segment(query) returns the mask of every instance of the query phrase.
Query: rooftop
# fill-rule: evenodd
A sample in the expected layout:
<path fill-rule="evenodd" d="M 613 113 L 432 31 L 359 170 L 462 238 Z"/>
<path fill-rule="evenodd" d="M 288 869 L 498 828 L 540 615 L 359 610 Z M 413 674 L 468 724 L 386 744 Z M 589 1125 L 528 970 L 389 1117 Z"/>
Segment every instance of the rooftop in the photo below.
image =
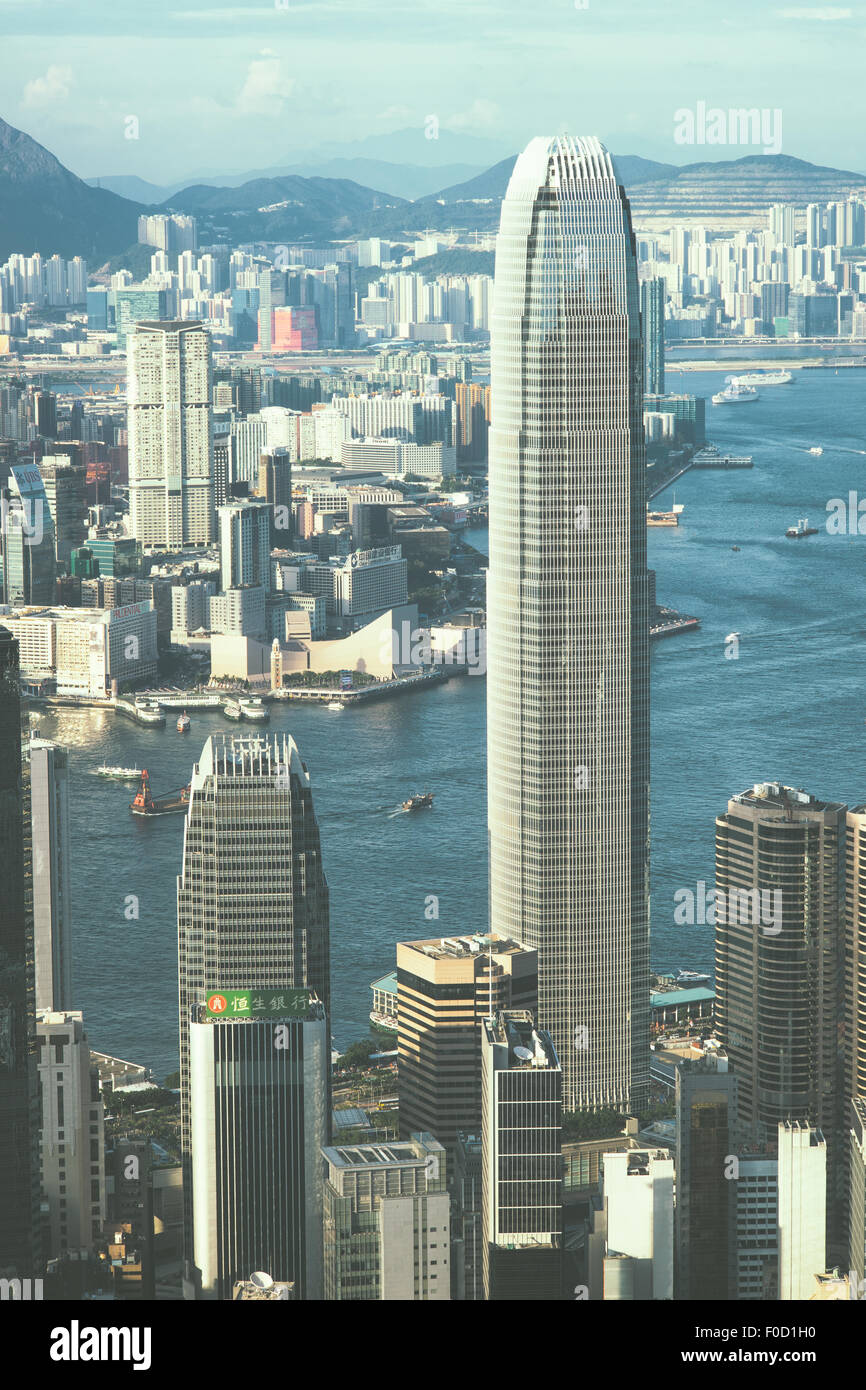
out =
<path fill-rule="evenodd" d="M 510 955 L 524 952 L 529 949 L 521 943 L 509 938 L 479 933 L 458 937 L 439 938 L 399 943 L 405 948 L 415 950 L 435 959 L 448 958 L 468 958 L 492 950 L 495 955 Z"/>
<path fill-rule="evenodd" d="M 822 801 L 800 788 L 793 788 L 779 782 L 764 782 L 755 784 L 743 792 L 732 797 L 731 801 L 754 807 L 782 812 L 789 816 L 798 810 L 808 810 L 814 812 L 845 810 L 844 803 Z"/>

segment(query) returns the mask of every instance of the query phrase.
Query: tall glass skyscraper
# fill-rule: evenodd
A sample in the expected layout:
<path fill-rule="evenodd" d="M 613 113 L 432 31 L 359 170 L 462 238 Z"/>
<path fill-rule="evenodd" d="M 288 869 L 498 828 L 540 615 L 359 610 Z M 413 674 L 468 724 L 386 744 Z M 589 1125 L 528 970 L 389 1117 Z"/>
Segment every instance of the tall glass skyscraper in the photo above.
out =
<path fill-rule="evenodd" d="M 491 335 L 490 564 L 488 579 L 488 769 L 491 929 L 539 951 L 539 1022 L 550 1032 L 562 1065 L 564 1108 L 633 1107 L 643 1104 L 648 1081 L 649 997 L 648 960 L 648 592 L 642 395 L 643 367 L 636 258 L 628 203 L 605 148 L 595 139 L 535 138 L 516 162 L 503 207 L 497 250 Z"/>

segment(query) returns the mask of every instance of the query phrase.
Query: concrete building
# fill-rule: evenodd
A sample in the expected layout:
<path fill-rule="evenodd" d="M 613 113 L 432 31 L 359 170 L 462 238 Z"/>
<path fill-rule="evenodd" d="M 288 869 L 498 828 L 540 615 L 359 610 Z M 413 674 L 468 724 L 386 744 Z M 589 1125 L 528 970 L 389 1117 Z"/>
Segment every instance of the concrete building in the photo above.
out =
<path fill-rule="evenodd" d="M 783 1301 L 806 1299 L 813 1293 L 815 1276 L 826 1271 L 827 1148 L 821 1131 L 797 1120 L 780 1122 L 778 1130 L 778 1221 L 779 1243 L 779 1299 Z"/>
<path fill-rule="evenodd" d="M 731 1180 L 731 1278 L 728 1298 L 737 1301 L 764 1301 L 778 1298 L 778 1160 L 766 1154 L 740 1152 L 736 1157 L 736 1178 Z"/>
<path fill-rule="evenodd" d="M 278 995 L 291 988 L 313 991 L 327 1010 L 329 995 L 329 901 L 308 775 L 293 739 L 252 735 L 209 737 L 192 772 L 190 802 L 185 824 L 182 869 L 177 889 L 182 1142 L 185 1202 L 185 1247 L 189 1278 L 193 1285 L 195 1175 L 193 1165 L 192 1057 L 189 1032 L 193 1009 L 216 991 L 271 992 Z M 297 1277 L 275 1266 L 273 1277 Z M 271 1181 L 279 1172 L 272 1154 Z M 248 1270 L 233 1273 L 233 1278 L 247 1277 Z"/>
<path fill-rule="evenodd" d="M 562 1071 L 550 1034 L 535 1028 L 532 1015 L 524 1011 L 505 1011 L 482 1023 L 483 1268 L 485 1300 L 497 1301 L 558 1300 L 562 1293 L 561 1117 L 562 1109 Z"/>
<path fill-rule="evenodd" d="M 255 586 L 234 588 L 212 596 L 208 602 L 209 623 L 210 631 L 231 636 L 264 639 L 267 634 L 266 607 L 266 594 L 263 588 Z M 214 674 L 229 674 L 221 671 Z"/>
<path fill-rule="evenodd" d="M 131 532 L 145 548 L 176 550 L 211 544 L 214 538 L 214 502 L 211 423 L 212 370 L 211 337 L 201 323 L 171 320 L 138 323 L 131 334 L 128 357 L 129 487 Z"/>
<path fill-rule="evenodd" d="M 866 1277 L 866 1098 L 857 1095 L 850 1103 L 850 1119 L 848 1133 L 848 1266 L 857 1279 L 858 1294 L 862 1294 Z"/>
<path fill-rule="evenodd" d="M 90 1250 L 106 1219 L 106 1196 L 103 1104 L 80 1011 L 42 1011 L 37 1015 L 36 1042 L 42 1105 L 41 1162 L 43 1199 L 48 1203 L 47 1240 L 46 1258 Z"/>
<path fill-rule="evenodd" d="M 418 1133 L 405 1142 L 322 1148 L 326 1171 L 324 1195 L 325 1265 L 325 1300 L 330 1301 L 450 1301 L 450 1200 L 446 1187 L 446 1152 L 431 1134 Z"/>
<path fill-rule="evenodd" d="M 223 591 L 246 586 L 260 586 L 268 594 L 271 586 L 270 537 L 273 512 L 271 506 L 264 500 L 230 502 L 218 510 L 221 587 Z"/>
<path fill-rule="evenodd" d="M 37 1011 L 64 1011 L 72 1005 L 71 963 L 72 913 L 70 879 L 70 831 L 68 750 L 58 744 L 30 738 L 31 820 L 34 874 L 33 881 L 35 1004 Z"/>
<path fill-rule="evenodd" d="M 323 1296 L 321 1148 L 328 1136 L 328 1092 L 330 1045 L 324 1007 L 309 990 L 297 989 L 220 989 L 217 985 L 190 1013 L 188 1082 L 189 1156 L 192 1170 L 193 1280 L 199 1297 L 229 1300 L 244 1270 L 268 1269 L 276 1280 L 295 1283 L 297 1298 L 319 1301 Z M 210 967 L 212 977 L 221 970 L 215 960 Z"/>
<path fill-rule="evenodd" d="M 17 637 L 20 633 L 23 654 L 22 673 L 30 680 L 55 682 L 57 694 L 104 698 L 111 694 L 114 686 L 154 678 L 158 671 L 156 630 L 157 616 L 150 601 L 144 600 L 117 609 L 65 608 L 61 607 L 16 611 L 4 619 L 4 623 Z"/>
<path fill-rule="evenodd" d="M 636 1300 L 672 1300 L 674 1295 L 674 1162 L 665 1152 L 636 1151 L 605 1154 L 603 1160 L 602 1194 L 606 1213 L 606 1240 L 605 1263 L 612 1257 L 626 1257 L 630 1263 L 629 1279 L 630 1297 Z M 613 1291 L 611 1283 L 621 1283 L 623 1271 L 620 1265 L 604 1273 L 602 1298 L 608 1299 Z"/>
<path fill-rule="evenodd" d="M 517 160 L 502 207 L 491 323 L 490 562 L 488 573 L 488 801 L 491 931 L 539 949 L 539 1013 L 562 1063 L 565 1110 L 643 1107 L 649 1080 L 648 792 L 649 788 L 649 633 L 645 511 L 646 467 L 641 411 L 642 352 L 637 271 L 628 200 L 606 151 L 596 139 L 535 138 Z"/>
<path fill-rule="evenodd" d="M 676 1244 L 677 1296 L 678 1300 L 723 1301 L 728 1298 L 731 1224 L 732 1183 L 727 1176 L 737 1099 L 737 1077 L 728 1069 L 728 1060 L 723 1054 L 679 1062 L 676 1072 L 677 1199 L 675 1219 Z"/>
<path fill-rule="evenodd" d="M 401 1137 L 424 1128 L 451 1150 L 458 1132 L 477 1133 L 481 1123 L 481 1022 L 504 1009 L 534 1012 L 537 1006 L 538 953 L 510 940 L 476 935 L 397 943 L 398 1083 Z"/>

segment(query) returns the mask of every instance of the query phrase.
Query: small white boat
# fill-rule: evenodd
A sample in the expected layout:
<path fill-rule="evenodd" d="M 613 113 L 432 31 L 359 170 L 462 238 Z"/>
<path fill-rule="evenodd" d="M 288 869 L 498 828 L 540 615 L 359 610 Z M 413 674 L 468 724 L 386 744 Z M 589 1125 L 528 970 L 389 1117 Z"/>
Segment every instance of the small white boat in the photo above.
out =
<path fill-rule="evenodd" d="M 821 456 L 824 451 L 822 446 L 814 446 L 809 449 L 809 454 L 816 456 Z"/>
<path fill-rule="evenodd" d="M 335 711 L 340 711 L 345 709 L 345 704 L 338 700 L 331 700 L 327 706 L 328 710 Z"/>
<path fill-rule="evenodd" d="M 177 721 L 177 731 L 180 733 L 186 733 L 190 731 L 191 727 L 191 721 L 185 710 L 179 717 Z"/>

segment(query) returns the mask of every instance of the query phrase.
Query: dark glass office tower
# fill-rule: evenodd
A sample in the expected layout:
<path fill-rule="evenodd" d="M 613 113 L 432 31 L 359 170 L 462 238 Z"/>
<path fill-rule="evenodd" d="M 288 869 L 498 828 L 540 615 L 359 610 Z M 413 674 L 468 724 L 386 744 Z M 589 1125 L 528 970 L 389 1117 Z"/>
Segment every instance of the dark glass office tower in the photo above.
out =
<path fill-rule="evenodd" d="M 659 277 L 641 281 L 641 308 L 644 349 L 645 375 L 644 392 L 665 395 L 665 280 Z"/>
<path fill-rule="evenodd" d="M 642 415 L 643 362 L 636 259 L 628 202 L 606 150 L 596 139 L 535 138 L 517 161 L 503 205 L 497 251 L 491 335 L 490 558 L 488 577 L 488 775 L 491 931 L 539 951 L 539 1023 L 549 1031 L 562 1066 L 564 1108 L 640 1107 L 646 1098 L 649 1066 L 648 789 L 649 784 L 648 599 L 644 437 Z"/>
<path fill-rule="evenodd" d="M 0 625 L 0 1275 L 30 1278 L 41 1275 L 41 1246 L 38 1241 L 39 1219 L 38 1131 L 40 1122 L 39 1095 L 35 1053 L 35 1017 L 29 776 L 22 759 L 21 709 L 18 678 L 18 645 L 8 630 Z"/>

